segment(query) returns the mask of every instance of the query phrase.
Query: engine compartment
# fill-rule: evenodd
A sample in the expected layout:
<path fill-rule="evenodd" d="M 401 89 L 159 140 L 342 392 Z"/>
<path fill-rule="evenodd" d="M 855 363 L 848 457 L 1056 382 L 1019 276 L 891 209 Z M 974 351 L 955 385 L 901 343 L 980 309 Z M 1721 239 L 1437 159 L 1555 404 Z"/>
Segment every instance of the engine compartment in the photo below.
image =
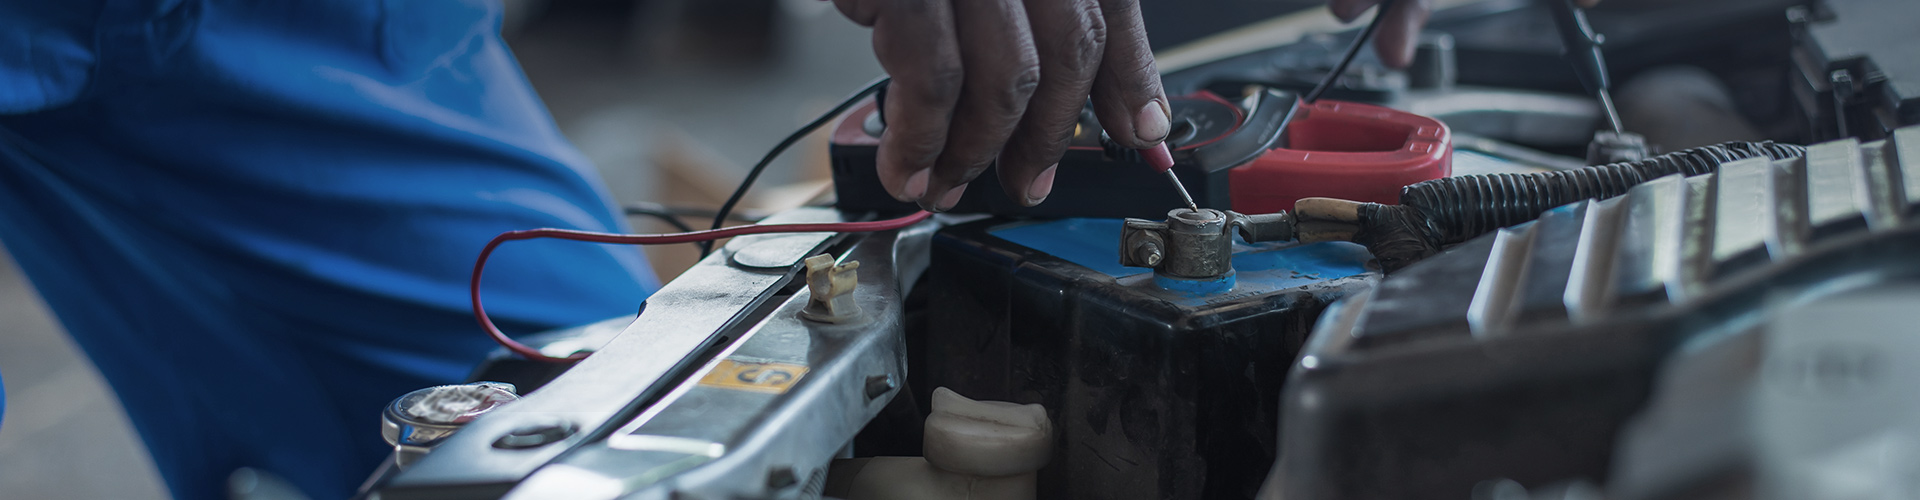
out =
<path fill-rule="evenodd" d="M 1329 196 L 1390 206 L 1421 180 L 1566 171 L 1586 166 L 1603 116 L 1560 57 L 1543 8 L 1531 2 L 1488 1 L 1436 12 L 1413 68 L 1395 72 L 1364 56 L 1315 109 L 1295 104 L 1354 34 L 1323 35 L 1167 72 L 1168 95 L 1190 96 L 1175 146 L 1176 176 L 1228 224 L 1215 229 L 1222 268 L 1201 276 L 1167 270 L 1163 259 L 1182 258 L 1172 235 L 1147 248 L 1130 231 L 1183 217 L 1165 188 L 1115 168 L 1142 160 L 1105 146 L 1094 121 L 1068 155 L 1089 188 L 1028 210 L 987 189 L 969 192 L 959 211 L 894 231 L 865 234 L 804 233 L 737 237 L 647 301 L 639 315 L 529 339 L 544 352 L 595 354 L 566 366 L 501 355 L 476 370 L 473 380 L 511 383 L 523 397 L 471 421 L 405 465 L 383 467 L 362 491 L 369 498 L 883 498 L 853 483 L 850 458 L 927 457 L 905 465 L 980 480 L 924 444 L 945 394 L 1043 408 L 1041 465 L 1031 472 L 1031 498 L 1462 498 L 1477 499 L 1848 498 L 1911 493 L 1913 397 L 1892 390 L 1912 355 L 1897 300 L 1910 296 L 1920 232 L 1920 73 L 1911 70 L 1920 37 L 1886 19 L 1914 9 L 1895 0 L 1622 2 L 1620 8 L 1594 12 L 1618 81 L 1622 119 L 1661 154 L 1738 140 L 1810 145 L 1804 152 L 1768 150 L 1620 185 L 1618 196 L 1576 196 L 1520 220 L 1499 219 L 1411 258 L 1388 258 L 1362 205 L 1349 219 L 1309 220 L 1293 200 Z M 837 205 L 781 213 L 775 222 L 861 221 L 907 210 L 872 181 L 873 111 L 848 115 L 833 132 Z M 842 298 L 860 313 L 831 320 L 802 314 L 815 301 Z M 1285 238 L 1237 224 L 1285 212 Z M 1834 335 L 1808 317 L 1859 323 Z M 1876 418 L 1842 418 L 1838 407 L 1873 411 Z M 1875 473 L 1851 483 L 1835 467 Z M 1490 198 L 1477 203 L 1503 209 L 1524 203 Z M 834 273 L 853 284 L 823 288 Z"/>

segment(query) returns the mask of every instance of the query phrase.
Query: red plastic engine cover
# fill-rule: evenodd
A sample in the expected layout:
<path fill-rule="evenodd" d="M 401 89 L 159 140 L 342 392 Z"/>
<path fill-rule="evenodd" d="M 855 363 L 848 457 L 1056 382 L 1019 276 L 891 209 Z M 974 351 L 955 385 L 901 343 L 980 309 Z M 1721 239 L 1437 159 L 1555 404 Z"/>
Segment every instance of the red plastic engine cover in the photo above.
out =
<path fill-rule="evenodd" d="M 1285 147 L 1273 149 L 1250 162 L 1229 170 L 1230 194 L 1234 210 L 1244 213 L 1269 213 L 1292 209 L 1298 199 L 1310 197 L 1326 197 L 1397 205 L 1403 186 L 1450 175 L 1452 146 L 1449 128 L 1436 119 L 1378 106 L 1325 100 L 1300 106 L 1286 128 Z"/>

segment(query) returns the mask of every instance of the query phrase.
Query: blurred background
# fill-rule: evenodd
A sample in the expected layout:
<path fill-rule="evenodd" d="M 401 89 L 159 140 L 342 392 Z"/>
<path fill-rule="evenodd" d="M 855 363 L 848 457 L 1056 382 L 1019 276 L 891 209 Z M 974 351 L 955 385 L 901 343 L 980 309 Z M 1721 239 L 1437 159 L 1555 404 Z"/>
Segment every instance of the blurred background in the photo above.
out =
<path fill-rule="evenodd" d="M 820 0 L 510 0 L 503 32 L 562 130 L 599 169 L 615 197 L 622 203 L 646 201 L 697 207 L 716 207 L 769 147 L 882 73 L 873 57 L 867 29 L 849 23 L 829 2 Z M 0 252 L 0 373 L 7 399 L 0 425 L 0 497 L 46 499 L 166 499 L 153 465 L 104 380 L 61 330 L 11 261 Z M 1312 0 L 1145 1 L 1143 7 L 1155 49 L 1164 49 L 1243 25 L 1322 4 Z M 765 174 L 743 206 L 758 212 L 801 205 L 826 190 L 829 170 L 824 129 L 788 153 Z M 689 245 L 646 248 L 663 281 L 694 263 L 698 253 Z M 653 232 L 671 230 L 657 221 L 635 218 L 635 230 Z M 377 439 L 377 415 L 368 415 L 367 439 Z"/>

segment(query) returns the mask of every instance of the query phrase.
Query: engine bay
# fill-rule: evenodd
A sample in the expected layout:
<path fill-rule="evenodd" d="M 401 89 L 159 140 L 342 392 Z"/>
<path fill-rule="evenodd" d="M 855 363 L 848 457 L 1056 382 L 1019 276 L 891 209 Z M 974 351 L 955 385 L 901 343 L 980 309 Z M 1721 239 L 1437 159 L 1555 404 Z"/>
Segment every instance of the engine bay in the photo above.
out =
<path fill-rule="evenodd" d="M 970 190 L 953 212 L 906 221 L 916 208 L 886 195 L 874 173 L 883 89 L 832 124 L 833 202 L 775 214 L 761 225 L 902 222 L 877 231 L 737 235 L 640 305 L 638 315 L 520 339 L 555 363 L 503 351 L 475 370 L 471 385 L 430 388 L 394 401 L 382 428 L 397 454 L 362 487 L 363 498 L 701 498 L 1444 499 L 1905 498 L 1918 491 L 1920 405 L 1898 385 L 1920 356 L 1912 336 L 1920 231 L 1920 36 L 1907 27 L 1916 8 L 1900 0 L 1624 1 L 1590 16 L 1604 40 L 1620 123 L 1584 91 L 1541 2 L 1477 1 L 1435 12 L 1411 68 L 1392 71 L 1364 53 L 1328 89 L 1315 89 L 1359 33 L 1331 33 L 1163 70 L 1175 120 L 1171 175 L 1197 206 L 1189 208 L 1137 152 L 1112 146 L 1090 111 L 1082 117 L 1048 204 L 1027 208 L 992 189 Z"/>

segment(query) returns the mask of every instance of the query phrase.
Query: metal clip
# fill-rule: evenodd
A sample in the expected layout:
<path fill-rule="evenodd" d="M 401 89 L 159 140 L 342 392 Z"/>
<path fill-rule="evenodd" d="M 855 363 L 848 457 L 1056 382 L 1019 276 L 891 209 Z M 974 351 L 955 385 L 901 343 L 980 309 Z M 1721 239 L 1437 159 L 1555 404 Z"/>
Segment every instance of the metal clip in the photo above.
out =
<path fill-rule="evenodd" d="M 851 261 L 836 265 L 834 257 L 826 253 L 806 258 L 807 282 L 810 293 L 809 303 L 799 314 L 804 319 L 818 322 L 838 324 L 851 322 L 859 317 L 861 311 L 852 293 L 857 288 L 858 261 Z"/>

